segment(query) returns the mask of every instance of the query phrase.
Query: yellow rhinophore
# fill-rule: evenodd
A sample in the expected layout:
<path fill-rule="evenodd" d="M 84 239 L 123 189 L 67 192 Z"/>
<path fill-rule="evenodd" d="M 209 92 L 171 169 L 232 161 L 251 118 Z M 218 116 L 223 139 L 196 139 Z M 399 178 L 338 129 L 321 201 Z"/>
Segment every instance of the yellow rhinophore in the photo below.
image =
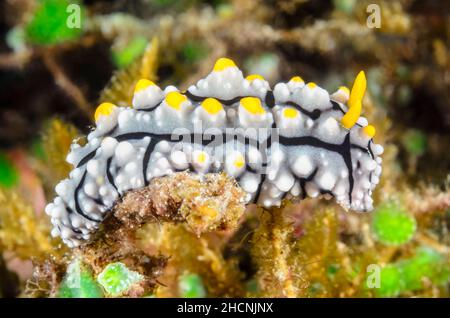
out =
<path fill-rule="evenodd" d="M 253 97 L 245 97 L 240 100 L 240 103 L 244 109 L 245 109 L 252 114 L 257 115 L 264 114 L 265 112 L 264 108 L 262 106 L 261 101 L 259 98 Z"/>
<path fill-rule="evenodd" d="M 213 70 L 217 72 L 218 71 L 222 71 L 228 68 L 232 67 L 236 67 L 236 64 L 231 59 L 225 58 L 219 58 L 216 62 Z"/>
<path fill-rule="evenodd" d="M 283 116 L 286 118 L 292 119 L 297 117 L 298 113 L 298 111 L 296 109 L 292 108 L 285 108 L 283 111 Z"/>
<path fill-rule="evenodd" d="M 252 75 L 248 75 L 245 79 L 249 81 L 252 81 L 256 79 L 264 80 L 264 77 L 258 74 L 250 74 Z"/>
<path fill-rule="evenodd" d="M 97 123 L 101 116 L 107 116 L 111 114 L 115 106 L 114 104 L 105 102 L 105 103 L 100 104 L 97 108 L 94 115 L 95 120 Z"/>
<path fill-rule="evenodd" d="M 201 105 L 205 111 L 212 115 L 217 114 L 220 110 L 224 109 L 223 108 L 221 104 L 217 99 L 213 98 L 206 98 L 201 104 Z"/>
<path fill-rule="evenodd" d="M 304 80 L 299 76 L 295 76 L 290 79 L 291 82 L 295 82 L 304 83 Z"/>
<path fill-rule="evenodd" d="M 155 83 L 147 79 L 140 79 L 135 86 L 134 93 L 136 93 L 145 89 L 151 86 L 155 85 Z"/>
<path fill-rule="evenodd" d="M 349 130 L 356 122 L 360 116 L 362 107 L 362 101 L 366 88 L 366 79 L 365 75 L 363 71 L 360 71 L 355 80 L 352 88 L 350 93 L 349 102 L 348 100 L 349 109 L 343 117 L 341 121 L 342 125 Z"/>
<path fill-rule="evenodd" d="M 181 104 L 188 99 L 187 98 L 187 97 L 183 95 L 179 92 L 175 91 L 168 93 L 165 99 L 166 103 L 171 107 L 177 110 L 180 110 Z"/>
<path fill-rule="evenodd" d="M 372 125 L 368 125 L 363 128 L 363 131 L 368 137 L 373 138 L 375 136 L 376 130 L 374 126 Z"/>
<path fill-rule="evenodd" d="M 311 89 L 315 88 L 316 86 L 317 88 L 317 84 L 313 82 L 309 82 L 307 85 L 307 87 L 309 87 Z"/>

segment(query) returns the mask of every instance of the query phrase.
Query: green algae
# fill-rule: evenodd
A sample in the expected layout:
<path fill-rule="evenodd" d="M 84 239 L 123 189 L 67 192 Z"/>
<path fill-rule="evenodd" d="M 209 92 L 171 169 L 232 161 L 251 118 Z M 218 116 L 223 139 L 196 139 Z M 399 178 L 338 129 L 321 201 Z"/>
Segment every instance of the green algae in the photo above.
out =
<path fill-rule="evenodd" d="M 188 41 L 182 48 L 182 54 L 185 60 L 189 63 L 195 63 L 207 57 L 208 53 L 208 48 L 203 42 L 197 41 Z"/>
<path fill-rule="evenodd" d="M 106 293 L 112 296 L 119 296 L 127 291 L 135 284 L 142 280 L 143 276 L 137 272 L 128 269 L 125 264 L 119 262 L 113 263 L 107 265 L 104 270 L 100 273 L 97 279 L 98 283 L 105 289 Z"/>
<path fill-rule="evenodd" d="M 13 187 L 18 183 L 19 179 L 19 174 L 14 165 L 7 157 L 3 152 L 0 152 L 0 187 L 8 188 L 12 188 Z"/>
<path fill-rule="evenodd" d="M 403 280 L 405 285 L 405 289 L 412 291 L 423 289 L 424 280 L 428 280 L 437 285 L 444 285 L 450 280 L 450 270 L 444 257 L 436 251 L 427 247 L 422 247 L 417 250 L 416 254 L 413 258 L 400 262 L 399 265 L 403 273 Z"/>
<path fill-rule="evenodd" d="M 192 274 L 185 274 L 180 277 L 179 282 L 179 289 L 180 297 L 185 298 L 204 298 L 206 295 L 206 291 L 203 282 L 202 278 L 197 274 L 190 273 Z"/>
<path fill-rule="evenodd" d="M 127 43 L 127 45 L 122 48 L 118 49 L 113 49 L 112 54 L 112 58 L 115 64 L 119 68 L 124 68 L 128 66 L 132 63 L 143 54 L 148 44 L 148 40 L 144 37 L 140 36 L 137 36 Z"/>
<path fill-rule="evenodd" d="M 31 19 L 25 27 L 26 38 L 30 43 L 40 45 L 47 45 L 54 44 L 76 39 L 80 37 L 83 31 L 82 27 L 84 20 L 84 9 L 77 1 L 57 0 L 41 0 Z M 70 20 L 73 14 L 69 7 L 71 4 L 79 7 L 81 27 L 71 26 Z"/>
<path fill-rule="evenodd" d="M 450 280 L 450 271 L 445 257 L 434 249 L 427 247 L 418 247 L 411 258 L 401 260 L 397 262 L 384 266 L 380 271 L 380 275 L 379 286 L 374 287 L 374 292 L 377 297 L 396 297 L 406 292 L 418 292 L 426 287 L 427 282 L 434 284 L 436 286 L 445 286 Z"/>
<path fill-rule="evenodd" d="M 426 152 L 427 148 L 427 140 L 426 133 L 425 135 L 422 131 L 415 129 L 409 129 L 402 137 L 402 143 L 405 148 L 407 152 L 414 156 L 420 156 L 424 154 Z"/>
<path fill-rule="evenodd" d="M 381 269 L 380 274 L 380 284 L 379 288 L 375 289 L 375 293 L 376 293 L 378 297 L 395 297 L 399 295 L 404 289 L 404 281 L 402 277 L 402 271 L 398 266 L 394 265 L 387 265 Z"/>
<path fill-rule="evenodd" d="M 372 221 L 372 230 L 376 239 L 380 242 L 387 245 L 400 245 L 409 241 L 413 236 L 416 230 L 416 221 L 413 216 L 406 213 L 398 203 L 393 202 L 389 202 L 380 206 L 374 213 Z"/>
<path fill-rule="evenodd" d="M 60 285 L 57 294 L 57 298 L 103 298 L 103 293 L 100 287 L 95 280 L 89 268 L 79 260 L 77 259 L 68 266 L 66 275 Z"/>

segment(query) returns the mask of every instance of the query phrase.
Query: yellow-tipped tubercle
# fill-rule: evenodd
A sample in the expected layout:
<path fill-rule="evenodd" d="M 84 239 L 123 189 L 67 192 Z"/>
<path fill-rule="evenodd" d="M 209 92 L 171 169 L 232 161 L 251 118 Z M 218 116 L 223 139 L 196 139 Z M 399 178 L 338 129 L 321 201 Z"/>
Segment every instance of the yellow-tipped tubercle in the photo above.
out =
<path fill-rule="evenodd" d="M 175 91 L 168 93 L 165 99 L 166 103 L 171 107 L 177 110 L 180 110 L 181 104 L 188 99 L 187 98 L 187 97 L 183 95 L 179 92 Z"/>
<path fill-rule="evenodd" d="M 283 113 L 284 117 L 292 119 L 292 118 L 296 118 L 298 113 L 298 111 L 296 109 L 292 108 L 285 108 L 283 111 Z"/>
<path fill-rule="evenodd" d="M 207 154 L 204 152 L 200 152 L 197 156 L 196 160 L 197 160 L 198 163 L 202 164 L 206 162 L 207 158 Z"/>
<path fill-rule="evenodd" d="M 145 89 L 151 86 L 155 85 L 155 83 L 147 79 L 140 79 L 137 83 L 134 90 L 134 93 L 136 93 Z"/>
<path fill-rule="evenodd" d="M 354 125 L 360 116 L 362 107 L 362 101 L 366 88 L 366 79 L 365 75 L 362 70 L 357 76 L 351 89 L 350 96 L 348 101 L 349 109 L 343 117 L 341 121 L 342 125 L 346 128 L 349 129 L 354 126 Z"/>
<path fill-rule="evenodd" d="M 241 155 L 240 155 L 235 159 L 234 164 L 236 168 L 242 168 L 245 164 L 245 160 L 243 156 Z"/>
<path fill-rule="evenodd" d="M 251 81 L 255 80 L 256 79 L 264 80 L 264 77 L 258 74 L 250 74 L 252 75 L 248 75 L 246 78 L 246 80 Z"/>
<path fill-rule="evenodd" d="M 98 122 L 101 117 L 104 116 L 109 116 L 112 112 L 115 106 L 114 104 L 105 102 L 105 103 L 100 104 L 97 108 L 94 115 L 95 121 Z"/>
<path fill-rule="evenodd" d="M 236 65 L 233 60 L 232 60 L 228 58 L 219 58 L 216 62 L 213 70 L 217 72 L 218 71 L 222 71 L 228 68 L 232 67 L 236 67 Z"/>
<path fill-rule="evenodd" d="M 339 91 L 341 91 L 347 95 L 348 95 L 349 97 L 350 93 L 349 89 L 345 86 L 340 86 L 339 89 Z"/>
<path fill-rule="evenodd" d="M 290 81 L 293 82 L 297 82 L 302 83 L 305 81 L 299 76 L 295 76 L 291 78 Z"/>
<path fill-rule="evenodd" d="M 372 125 L 368 125 L 363 128 L 363 132 L 370 138 L 373 138 L 375 136 L 376 132 L 376 130 L 374 126 Z"/>
<path fill-rule="evenodd" d="M 216 114 L 222 110 L 223 109 L 222 105 L 217 99 L 213 98 L 206 98 L 201 104 L 201 105 L 205 111 L 212 115 Z"/>
<path fill-rule="evenodd" d="M 307 87 L 309 87 L 311 89 L 315 88 L 316 86 L 317 88 L 317 84 L 313 82 L 309 82 L 307 85 Z"/>
<path fill-rule="evenodd" d="M 245 109 L 250 113 L 256 115 L 264 114 L 265 112 L 264 108 L 262 106 L 261 101 L 259 98 L 253 97 L 245 97 L 240 100 L 241 106 Z"/>

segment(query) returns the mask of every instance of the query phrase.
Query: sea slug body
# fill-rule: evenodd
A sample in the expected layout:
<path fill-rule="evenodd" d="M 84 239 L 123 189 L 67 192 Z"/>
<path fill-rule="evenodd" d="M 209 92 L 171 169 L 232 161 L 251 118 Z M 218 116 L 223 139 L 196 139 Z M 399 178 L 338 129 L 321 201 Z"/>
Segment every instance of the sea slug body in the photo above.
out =
<path fill-rule="evenodd" d="M 66 160 L 74 166 L 68 178 L 60 182 L 55 188 L 57 197 L 45 207 L 53 225 L 52 235 L 61 237 L 69 247 L 75 247 L 89 240 L 116 201 L 129 190 L 145 187 L 154 178 L 186 170 L 201 175 L 206 173 L 223 171 L 235 178 L 246 194 L 246 202 L 269 207 L 279 205 L 284 198 L 326 197 L 333 198 L 344 207 L 357 211 L 368 211 L 373 208 L 371 195 L 380 178 L 383 147 L 374 143 L 375 128 L 360 114 L 366 83 L 364 72 L 359 72 L 351 90 L 341 87 L 332 95 L 314 83 L 305 83 L 298 75 L 289 81 L 276 84 L 272 89 L 261 75 L 252 75 L 245 77 L 231 59 L 221 58 L 216 63 L 212 72 L 182 93 L 172 85 L 162 89 L 149 80 L 143 79 L 137 83 L 131 107 L 118 107 L 109 103 L 103 103 L 97 109 L 95 115 L 97 126 L 87 137 L 88 142 L 83 146 L 74 143 Z"/>

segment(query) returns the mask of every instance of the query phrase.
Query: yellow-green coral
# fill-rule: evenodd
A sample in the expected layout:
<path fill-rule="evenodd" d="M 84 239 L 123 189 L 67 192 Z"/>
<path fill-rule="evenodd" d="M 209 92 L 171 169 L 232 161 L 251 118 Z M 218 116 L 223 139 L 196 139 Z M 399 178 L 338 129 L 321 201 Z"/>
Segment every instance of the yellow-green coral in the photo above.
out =
<path fill-rule="evenodd" d="M 60 255 L 66 249 L 57 247 L 60 242 L 58 239 L 53 240 L 50 235 L 50 225 L 47 219 L 41 215 L 37 215 L 33 209 L 17 192 L 0 189 L 0 248 L 11 252 L 21 258 L 25 259 L 38 258 L 42 259 L 51 255 Z"/>
<path fill-rule="evenodd" d="M 67 154 L 73 141 L 78 135 L 78 131 L 74 126 L 59 119 L 56 118 L 49 121 L 45 127 L 42 134 L 42 147 L 45 154 L 45 161 L 42 168 L 46 171 L 41 171 L 44 179 L 50 187 L 54 187 L 54 185 L 67 176 L 72 168 L 72 167 L 66 160 Z"/>

